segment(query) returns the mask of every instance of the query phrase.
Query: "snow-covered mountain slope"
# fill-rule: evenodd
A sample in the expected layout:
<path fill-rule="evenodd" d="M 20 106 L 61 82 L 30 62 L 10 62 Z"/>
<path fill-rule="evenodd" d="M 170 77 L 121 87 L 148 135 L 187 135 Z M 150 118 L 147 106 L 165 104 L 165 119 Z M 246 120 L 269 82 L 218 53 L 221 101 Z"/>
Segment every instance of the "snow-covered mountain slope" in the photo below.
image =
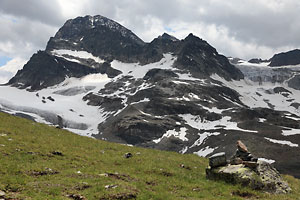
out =
<path fill-rule="evenodd" d="M 103 88 L 105 84 L 111 80 L 106 75 L 98 74 L 91 74 L 80 78 L 67 78 L 65 81 L 58 85 L 53 87 L 44 89 L 34 93 L 8 86 L 4 86 L 0 87 L 0 93 L 6 95 L 1 95 L 0 99 L 1 109 L 12 114 L 23 115 L 27 115 L 32 117 L 36 121 L 49 124 L 56 124 L 69 130 L 79 134 L 88 136 L 98 133 L 97 127 L 98 123 L 105 120 L 105 118 L 101 112 L 93 107 L 86 104 L 81 98 L 88 92 L 93 91 L 97 91 Z"/>
<path fill-rule="evenodd" d="M 228 155 L 234 154 L 236 140 L 240 139 L 245 142 L 253 154 L 264 160 L 272 161 L 283 172 L 300 177 L 300 170 L 294 166 L 300 165 L 299 145 L 300 141 L 299 109 L 300 95 L 297 67 L 267 67 L 268 63 L 256 64 L 241 61 L 235 66 L 229 63 L 228 59 L 220 54 L 205 41 L 191 34 L 181 41 L 172 36 L 165 34 L 148 43 L 141 42 L 131 31 L 121 28 L 115 28 L 105 24 L 95 24 L 95 20 L 102 17 L 85 16 L 68 21 L 48 43 L 46 50 L 37 52 L 6 86 L 1 86 L 0 109 L 6 112 L 65 128 L 81 135 L 139 146 L 176 151 L 182 153 L 195 153 L 201 156 L 207 156 L 217 152 L 226 151 Z"/>

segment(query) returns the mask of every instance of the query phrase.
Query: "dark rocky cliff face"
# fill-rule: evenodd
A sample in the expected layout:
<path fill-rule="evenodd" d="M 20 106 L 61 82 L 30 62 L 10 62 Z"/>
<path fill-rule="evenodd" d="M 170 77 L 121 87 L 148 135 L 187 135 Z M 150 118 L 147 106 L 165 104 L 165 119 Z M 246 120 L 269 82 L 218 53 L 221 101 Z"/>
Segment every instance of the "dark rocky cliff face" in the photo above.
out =
<path fill-rule="evenodd" d="M 300 50 L 298 49 L 297 49 L 287 52 L 276 54 L 270 59 L 271 63 L 268 65 L 272 67 L 281 66 L 292 65 L 296 65 L 300 64 Z"/>
<path fill-rule="evenodd" d="M 74 77 L 79 78 L 86 75 L 93 73 L 107 73 L 109 77 L 114 77 L 120 73 L 118 70 L 112 69 L 108 63 L 104 63 L 95 68 L 82 64 L 75 62 L 71 62 L 59 57 L 50 54 L 44 51 L 39 51 L 31 57 L 29 61 L 24 65 L 23 69 L 18 71 L 16 75 L 10 80 L 8 84 L 22 89 L 27 88 L 31 91 L 39 90 L 44 88 L 58 84 L 64 81 L 66 77 Z"/>
<path fill-rule="evenodd" d="M 178 57 L 177 61 L 175 65 L 182 69 L 187 70 L 195 76 L 201 78 L 206 77 L 215 73 L 228 80 L 234 79 L 238 80 L 244 77 L 242 73 L 235 67 L 229 63 L 228 59 L 224 55 L 219 55 L 215 48 L 211 46 L 205 41 L 197 37 L 190 33 L 185 39 L 181 41 L 180 49 L 178 53 Z"/>

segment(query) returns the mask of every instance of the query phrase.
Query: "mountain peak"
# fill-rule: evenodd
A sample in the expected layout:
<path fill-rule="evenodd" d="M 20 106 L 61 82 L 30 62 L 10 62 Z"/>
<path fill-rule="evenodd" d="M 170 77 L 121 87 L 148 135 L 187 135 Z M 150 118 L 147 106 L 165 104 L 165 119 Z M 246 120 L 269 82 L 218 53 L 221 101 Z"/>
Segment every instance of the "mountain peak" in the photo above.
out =
<path fill-rule="evenodd" d="M 93 16 L 87 15 L 83 17 L 79 17 L 72 19 L 68 20 L 59 30 L 54 37 L 51 37 L 46 47 L 46 51 L 50 52 L 54 49 L 60 49 L 81 50 L 85 49 L 94 54 L 100 56 L 105 53 L 103 51 L 109 46 L 115 46 L 114 50 L 121 49 L 125 47 L 134 46 L 134 48 L 145 44 L 142 40 L 131 31 L 120 24 L 112 20 L 107 18 L 100 15 Z"/>
<path fill-rule="evenodd" d="M 158 37 L 161 39 L 165 39 L 173 41 L 180 41 L 175 37 L 166 33 L 162 33 L 164 34 Z"/>
<path fill-rule="evenodd" d="M 203 42 L 209 44 L 204 40 L 202 39 L 197 36 L 196 36 L 192 33 L 191 33 L 183 40 L 186 41 L 194 41 Z"/>
<path fill-rule="evenodd" d="M 86 16 L 68 20 L 64 25 L 57 33 L 54 37 L 60 37 L 64 39 L 69 39 L 70 37 L 74 37 L 74 35 L 83 33 L 83 31 L 87 31 L 91 29 L 100 29 L 104 27 L 108 28 L 109 29 L 114 32 L 119 32 L 123 37 L 127 37 L 132 39 L 136 41 L 137 43 L 141 44 L 145 43 L 129 30 L 120 24 L 110 19 L 100 15 L 90 16 L 91 15 L 86 15 Z M 64 29 L 73 29 L 70 31 L 64 31 Z"/>

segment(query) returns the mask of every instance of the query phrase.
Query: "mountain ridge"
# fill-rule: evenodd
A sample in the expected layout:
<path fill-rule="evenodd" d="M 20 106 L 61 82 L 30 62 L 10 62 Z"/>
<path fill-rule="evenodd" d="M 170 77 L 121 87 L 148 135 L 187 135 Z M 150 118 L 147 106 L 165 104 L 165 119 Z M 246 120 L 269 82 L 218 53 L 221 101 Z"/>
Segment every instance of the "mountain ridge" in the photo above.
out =
<path fill-rule="evenodd" d="M 210 46 L 207 42 L 190 33 L 184 40 L 178 40 L 172 36 L 164 34 L 149 43 L 145 43 L 129 30 L 117 23 L 107 18 L 98 15 L 93 17 L 89 16 L 75 18 L 66 22 L 63 27 L 59 29 L 55 36 L 50 38 L 45 51 L 51 58 L 45 58 L 41 55 L 41 60 L 48 60 L 59 67 L 59 65 L 52 62 L 58 60 L 55 50 L 60 49 L 64 49 L 76 52 L 89 52 L 93 56 L 103 59 L 102 63 L 81 62 L 82 68 L 86 66 L 92 67 L 96 69 L 86 70 L 85 74 L 101 72 L 103 73 L 108 72 L 102 68 L 107 68 L 112 71 L 108 64 L 115 59 L 121 61 L 132 63 L 137 62 L 141 63 L 142 65 L 156 62 L 162 59 L 164 53 L 172 52 L 180 55 L 176 65 L 180 68 L 184 68 L 187 64 L 196 66 L 194 71 L 199 74 L 211 75 L 213 72 L 222 74 L 227 80 L 231 78 L 238 79 L 243 77 L 242 73 L 231 65 L 224 56 L 220 56 L 214 48 Z M 69 55 L 68 60 L 74 61 L 68 65 L 64 63 L 60 70 L 58 68 L 54 69 L 59 72 L 50 78 L 55 78 L 58 76 L 62 77 L 57 81 L 52 83 L 37 86 L 44 80 L 40 79 L 34 81 L 29 78 L 29 81 L 25 82 L 22 76 L 26 76 L 26 68 L 18 72 L 15 77 L 8 81 L 10 85 L 18 86 L 18 83 L 22 83 L 24 88 L 28 87 L 33 81 L 35 85 L 32 90 L 40 89 L 57 84 L 62 81 L 63 77 L 79 77 L 84 75 L 73 70 L 73 65 L 78 65 L 76 60 L 70 60 L 75 57 Z M 209 63 L 205 63 L 207 59 L 203 58 L 198 62 L 192 62 L 184 58 L 188 53 L 193 53 L 193 49 L 202 49 L 204 57 L 205 52 L 209 52 L 208 57 L 213 57 Z M 225 66 L 225 68 L 221 68 L 206 70 L 211 63 L 214 66 Z M 42 51 L 39 51 L 34 58 L 40 55 Z M 25 65 L 30 65 L 31 60 Z M 65 67 L 70 73 L 65 72 Z M 37 66 L 34 60 L 33 65 Z M 112 74 L 116 75 L 117 71 Z M 196 55 L 195 57 L 200 57 Z"/>
<path fill-rule="evenodd" d="M 256 149 L 252 152 L 259 157 L 273 163 L 281 171 L 300 178 L 300 171 L 293 166 L 299 165 L 299 150 L 300 122 L 299 108 L 300 96 L 297 67 L 289 68 L 285 66 L 276 68 L 267 67 L 267 62 L 258 64 L 239 61 L 233 66 L 225 56 L 219 54 L 216 49 L 195 35 L 191 34 L 181 41 L 165 34 L 148 43 L 139 44 L 134 40 L 102 25 L 93 27 L 92 22 L 88 16 L 76 18 L 83 24 L 74 23 L 74 19 L 68 22 L 63 32 L 70 32 L 72 38 L 60 40 L 60 34 L 51 39 L 48 49 L 40 52 L 31 59 L 21 71 L 10 81 L 9 85 L 0 87 L 0 91 L 3 95 L 0 99 L 1 110 L 12 114 L 26 116 L 40 122 L 49 123 L 85 136 L 132 145 L 186 153 L 193 153 L 204 157 L 223 151 L 228 155 L 234 155 L 235 141 L 246 140 L 249 147 Z M 83 28 L 73 33 L 72 22 Z M 98 42 L 99 37 L 105 39 Z"/>

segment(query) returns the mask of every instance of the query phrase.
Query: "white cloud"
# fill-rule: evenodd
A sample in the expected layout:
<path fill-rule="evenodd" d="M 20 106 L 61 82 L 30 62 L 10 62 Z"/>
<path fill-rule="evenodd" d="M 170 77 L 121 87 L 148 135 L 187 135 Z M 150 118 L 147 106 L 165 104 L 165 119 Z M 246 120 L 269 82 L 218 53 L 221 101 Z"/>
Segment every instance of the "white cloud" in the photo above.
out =
<path fill-rule="evenodd" d="M 22 69 L 22 68 L 26 62 L 27 61 L 21 58 L 18 57 L 11 60 L 4 65 L 5 66 L 0 67 L 0 84 L 4 84 L 8 82 L 10 79 L 11 78 L 15 75 L 18 70 Z"/>

